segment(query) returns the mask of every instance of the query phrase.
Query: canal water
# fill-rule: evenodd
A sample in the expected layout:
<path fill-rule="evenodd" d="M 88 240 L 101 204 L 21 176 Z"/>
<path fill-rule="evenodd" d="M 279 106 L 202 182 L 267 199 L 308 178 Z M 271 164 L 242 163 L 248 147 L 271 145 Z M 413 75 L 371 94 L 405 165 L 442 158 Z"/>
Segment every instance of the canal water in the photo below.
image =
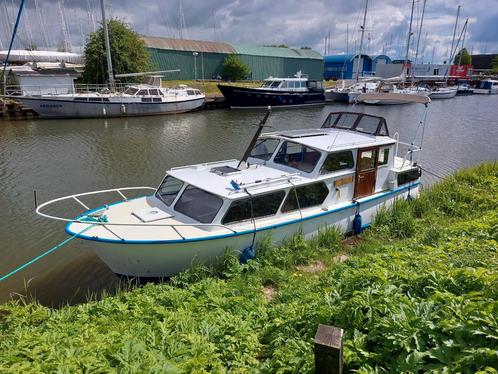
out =
<path fill-rule="evenodd" d="M 121 119 L 57 120 L 36 120 L 0 123 L 0 277 L 65 239 L 64 223 L 41 218 L 34 213 L 33 190 L 37 190 L 40 202 L 58 197 L 82 192 L 128 186 L 157 186 L 168 168 L 188 164 L 240 157 L 255 131 L 263 111 L 219 110 L 177 115 Z M 433 174 L 425 173 L 423 181 L 427 185 L 455 170 L 498 158 L 498 95 L 461 97 L 431 102 L 428 114 L 421 163 L 424 168 Z M 119 280 L 94 254 L 85 241 L 75 240 L 40 261 L 0 283 L 0 303 L 14 296 L 30 294 L 44 304 L 53 306 L 84 301 L 89 294 L 98 294 L 105 290 L 112 292 Z M 269 118 L 270 130 L 319 127 L 329 111 L 360 111 L 386 117 L 391 135 L 398 132 L 402 141 L 411 142 L 425 109 L 419 104 L 379 107 L 332 104 L 317 108 L 286 110 L 275 110 Z"/>

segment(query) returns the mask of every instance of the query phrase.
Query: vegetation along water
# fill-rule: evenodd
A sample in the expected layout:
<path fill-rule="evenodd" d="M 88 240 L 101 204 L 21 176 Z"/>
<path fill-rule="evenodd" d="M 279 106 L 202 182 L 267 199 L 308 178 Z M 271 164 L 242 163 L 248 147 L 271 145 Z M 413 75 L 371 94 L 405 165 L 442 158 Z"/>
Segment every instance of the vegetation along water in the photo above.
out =
<path fill-rule="evenodd" d="M 423 191 L 419 199 L 409 202 L 400 199 L 391 210 L 381 210 L 373 225 L 358 238 L 345 240 L 333 229 L 324 230 L 315 240 L 305 241 L 298 235 L 279 247 L 263 245 L 255 259 L 242 266 L 237 258 L 226 255 L 217 268 L 197 267 L 177 276 L 167 283 L 134 288 L 103 299 L 55 310 L 23 299 L 0 306 L 0 372 L 167 372 L 311 372 L 313 368 L 313 336 L 319 323 L 334 325 L 345 329 L 345 369 L 360 372 L 465 372 L 496 373 L 498 337 L 498 163 L 492 162 L 459 172 Z"/>

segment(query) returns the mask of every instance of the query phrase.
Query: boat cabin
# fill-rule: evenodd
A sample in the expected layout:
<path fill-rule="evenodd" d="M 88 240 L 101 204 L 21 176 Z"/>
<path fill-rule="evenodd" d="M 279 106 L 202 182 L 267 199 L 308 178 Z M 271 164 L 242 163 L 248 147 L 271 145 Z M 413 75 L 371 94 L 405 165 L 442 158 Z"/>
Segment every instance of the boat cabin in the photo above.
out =
<path fill-rule="evenodd" d="M 148 85 L 132 85 L 134 86 L 129 86 L 124 90 L 123 94 L 134 96 L 167 96 L 171 95 L 168 89 L 156 87 Z M 175 93 L 178 94 L 178 92 L 184 93 L 184 95 L 188 96 L 192 96 L 203 95 L 199 90 L 188 87 L 185 86 L 175 90 Z"/>
<path fill-rule="evenodd" d="M 229 225 L 250 225 L 254 218 L 258 223 L 301 218 L 306 214 L 327 211 L 336 207 L 353 202 L 361 203 L 385 191 L 397 189 L 417 180 L 420 176 L 419 168 L 408 160 L 396 157 L 397 141 L 391 138 L 384 118 L 359 113 L 341 112 L 329 114 L 320 129 L 285 130 L 263 134 L 257 141 L 246 163 L 239 165 L 239 161 L 233 160 L 174 168 L 169 171 L 154 195 L 161 202 L 163 213 L 182 222 Z M 147 217 L 141 217 L 143 222 L 147 222 Z"/>
<path fill-rule="evenodd" d="M 311 80 L 306 79 L 308 78 L 269 78 L 265 79 L 260 89 L 268 90 L 283 91 L 303 92 L 307 92 L 311 90 L 318 90 L 323 89 L 323 82 L 319 81 Z"/>

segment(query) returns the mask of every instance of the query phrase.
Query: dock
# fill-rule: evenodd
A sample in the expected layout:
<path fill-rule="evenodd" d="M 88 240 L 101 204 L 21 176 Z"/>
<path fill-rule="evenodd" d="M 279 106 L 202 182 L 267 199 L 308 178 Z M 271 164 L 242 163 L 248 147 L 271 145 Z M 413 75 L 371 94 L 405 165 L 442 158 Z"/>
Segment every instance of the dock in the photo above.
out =
<path fill-rule="evenodd" d="M 19 103 L 10 100 L 0 99 L 0 119 L 9 120 L 24 120 L 36 118 L 38 117 L 37 113 L 31 109 Z"/>

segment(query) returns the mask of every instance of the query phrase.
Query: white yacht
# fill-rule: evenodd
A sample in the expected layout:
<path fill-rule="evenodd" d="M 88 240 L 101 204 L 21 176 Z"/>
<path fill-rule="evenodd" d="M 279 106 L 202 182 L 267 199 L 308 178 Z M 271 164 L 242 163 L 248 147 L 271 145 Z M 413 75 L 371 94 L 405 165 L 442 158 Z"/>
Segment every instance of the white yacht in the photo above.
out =
<path fill-rule="evenodd" d="M 173 88 L 164 88 L 159 85 L 142 84 L 127 86 L 123 92 L 111 92 L 107 89 L 100 92 L 61 93 L 41 93 L 37 95 L 18 92 L 8 97 L 22 103 L 30 108 L 43 118 L 77 118 L 137 116 L 180 113 L 196 110 L 202 107 L 205 102 L 205 95 L 198 90 L 184 85 Z"/>
<path fill-rule="evenodd" d="M 384 118 L 361 113 L 347 112 L 329 113 L 321 127 L 313 129 L 286 130 L 260 134 L 264 126 L 264 120 L 241 160 L 230 160 L 178 167 L 168 170 L 158 187 L 133 187 L 76 194 L 44 203 L 37 208 L 37 213 L 45 217 L 66 221 L 66 232 L 88 242 L 95 250 L 98 256 L 117 274 L 141 277 L 169 277 L 197 263 L 213 263 L 228 249 L 240 254 L 257 252 L 259 242 L 268 236 L 277 243 L 300 231 L 307 237 L 313 236 L 325 227 L 334 226 L 345 232 L 353 230 L 357 232 L 371 223 L 380 206 L 388 206 L 396 200 L 418 196 L 421 171 L 415 159 L 420 147 L 398 141 L 398 135 L 391 136 Z M 48 206 L 69 201 L 79 202 L 86 212 L 75 218 L 58 217 L 43 213 Z M 91 210 L 85 202 L 86 197 L 114 191 L 120 200 Z M 127 199 L 130 189 L 150 189 L 150 194 L 132 199 Z M 400 143 L 406 148 L 403 157 L 397 156 Z M 373 99 L 372 94 L 366 94 L 363 99 Z"/>

